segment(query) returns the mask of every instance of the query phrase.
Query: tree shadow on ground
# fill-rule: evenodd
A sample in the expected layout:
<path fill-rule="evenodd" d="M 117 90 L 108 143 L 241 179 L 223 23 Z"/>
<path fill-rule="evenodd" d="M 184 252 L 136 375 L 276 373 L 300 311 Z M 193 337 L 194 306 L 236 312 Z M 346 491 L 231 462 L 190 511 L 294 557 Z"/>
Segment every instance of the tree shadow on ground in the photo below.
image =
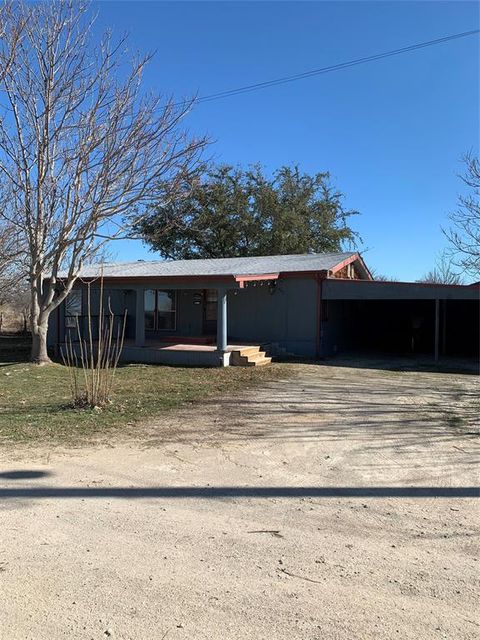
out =
<path fill-rule="evenodd" d="M 480 375 L 480 363 L 478 357 L 442 357 L 436 362 L 433 356 L 426 354 L 414 354 L 410 355 L 361 352 L 348 352 L 336 356 L 332 356 L 320 359 L 305 359 L 293 357 L 289 358 L 275 358 L 279 362 L 305 364 L 311 364 L 323 367 L 335 367 L 400 372 L 418 372 L 475 375 Z"/>
<path fill-rule="evenodd" d="M 53 475 L 50 471 L 36 470 L 12 470 L 8 471 L 0 472 L 0 479 L 14 480 L 35 479 L 46 477 Z"/>
<path fill-rule="evenodd" d="M 469 377 L 459 386 L 448 376 L 432 382 L 432 375 L 427 380 L 405 377 L 401 374 L 367 373 L 360 375 L 316 375 L 317 369 L 311 368 L 296 379 L 272 382 L 265 387 L 235 398 L 205 400 L 199 418 L 190 410 L 184 410 L 173 420 L 155 420 L 144 443 L 147 447 L 169 443 L 222 445 L 231 442 L 264 441 L 270 443 L 291 443 L 309 445 L 313 465 L 319 463 L 331 444 L 347 441 L 354 455 L 352 462 L 357 469 L 373 467 L 434 470 L 447 469 L 468 470 L 478 465 L 478 447 L 480 404 L 474 382 Z"/>

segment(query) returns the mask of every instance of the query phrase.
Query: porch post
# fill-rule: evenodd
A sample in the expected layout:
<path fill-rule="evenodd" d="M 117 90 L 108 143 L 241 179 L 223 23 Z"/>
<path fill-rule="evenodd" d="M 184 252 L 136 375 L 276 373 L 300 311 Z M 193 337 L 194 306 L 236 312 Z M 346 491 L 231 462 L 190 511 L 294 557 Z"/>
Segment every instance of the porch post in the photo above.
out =
<path fill-rule="evenodd" d="M 136 306 L 135 329 L 135 347 L 143 347 L 145 344 L 145 315 L 144 292 L 143 288 L 136 289 Z"/>
<path fill-rule="evenodd" d="M 227 349 L 227 290 L 222 288 L 223 289 L 218 289 L 217 316 L 217 351 L 223 354 Z"/>
<path fill-rule="evenodd" d="M 440 311 L 439 306 L 440 308 L 440 303 L 439 299 L 435 299 L 435 333 L 434 354 L 435 362 L 438 362 L 439 358 L 439 329 Z"/>
<path fill-rule="evenodd" d="M 442 324 L 441 322 L 442 328 L 442 354 L 445 356 L 447 352 L 446 348 L 447 340 L 446 324 L 447 320 L 447 299 L 444 299 L 442 303 Z"/>

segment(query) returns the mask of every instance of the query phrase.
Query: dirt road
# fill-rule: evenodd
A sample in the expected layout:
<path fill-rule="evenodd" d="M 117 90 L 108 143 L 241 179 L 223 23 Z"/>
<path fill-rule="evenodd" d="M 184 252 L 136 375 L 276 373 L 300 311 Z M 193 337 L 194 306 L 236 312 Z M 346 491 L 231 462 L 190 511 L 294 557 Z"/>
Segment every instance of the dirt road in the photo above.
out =
<path fill-rule="evenodd" d="M 143 427 L 121 442 L 98 442 L 98 446 L 74 450 L 2 449 L 0 455 L 0 637 L 4 640 L 100 639 L 110 637 L 125 640 L 229 640 L 478 639 L 480 626 L 476 612 L 479 576 L 475 535 L 479 519 L 476 466 L 478 459 L 476 431 L 478 380 L 472 376 L 391 372 L 294 364 L 298 376 L 236 398 L 190 408 Z"/>

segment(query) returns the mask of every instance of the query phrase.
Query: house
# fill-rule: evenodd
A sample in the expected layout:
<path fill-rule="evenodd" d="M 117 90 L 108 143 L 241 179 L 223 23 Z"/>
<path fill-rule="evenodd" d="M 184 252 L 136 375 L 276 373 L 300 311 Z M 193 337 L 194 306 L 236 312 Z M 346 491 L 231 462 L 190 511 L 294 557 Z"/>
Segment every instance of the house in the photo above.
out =
<path fill-rule="evenodd" d="M 77 322 L 84 332 L 89 297 L 94 323 L 98 317 L 100 278 L 103 274 L 104 296 L 118 316 L 127 313 L 126 339 L 122 357 L 126 361 L 208 366 L 235 364 L 263 364 L 269 361 L 264 354 L 318 358 L 348 351 L 397 354 L 428 353 L 437 358 L 441 355 L 463 355 L 476 357 L 478 350 L 479 287 L 375 281 L 358 252 L 171 261 L 142 261 L 88 266 L 83 269 L 73 290 L 52 318 L 48 339 L 51 347 L 57 348 L 64 343 L 68 334 L 76 340 Z"/>

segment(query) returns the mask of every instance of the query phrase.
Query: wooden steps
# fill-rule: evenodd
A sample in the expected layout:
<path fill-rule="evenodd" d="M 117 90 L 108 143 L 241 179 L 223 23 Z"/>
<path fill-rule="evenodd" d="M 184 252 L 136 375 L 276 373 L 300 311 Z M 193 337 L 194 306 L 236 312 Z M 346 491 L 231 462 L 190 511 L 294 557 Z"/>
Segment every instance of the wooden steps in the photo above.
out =
<path fill-rule="evenodd" d="M 264 366 L 271 363 L 272 358 L 267 356 L 265 351 L 261 351 L 259 346 L 249 346 L 245 347 L 239 347 L 238 349 L 232 348 L 231 352 L 230 365 L 233 366 Z"/>

